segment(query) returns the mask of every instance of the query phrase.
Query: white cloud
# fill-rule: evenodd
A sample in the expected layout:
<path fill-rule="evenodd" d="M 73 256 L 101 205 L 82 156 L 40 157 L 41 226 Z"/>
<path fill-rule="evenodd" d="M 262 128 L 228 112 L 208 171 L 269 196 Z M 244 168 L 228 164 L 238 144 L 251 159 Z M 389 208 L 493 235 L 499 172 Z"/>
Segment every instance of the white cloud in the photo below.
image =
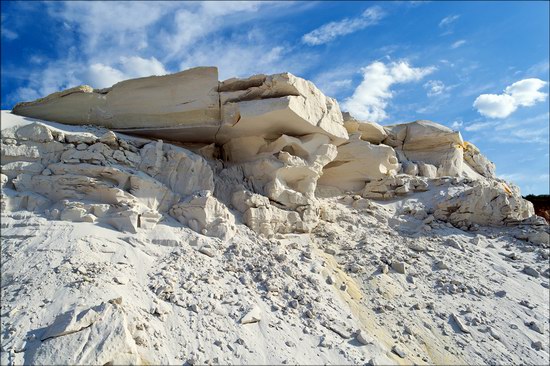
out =
<path fill-rule="evenodd" d="M 91 64 L 87 71 L 83 76 L 86 83 L 91 85 L 96 88 L 103 88 L 108 87 L 116 83 L 125 79 L 124 74 L 119 70 L 107 65 L 101 63 Z"/>
<path fill-rule="evenodd" d="M 445 85 L 442 81 L 438 80 L 430 80 L 424 84 L 424 88 L 427 89 L 427 94 L 429 97 L 439 95 L 443 93 L 446 90 Z"/>
<path fill-rule="evenodd" d="M 313 46 L 328 43 L 341 36 L 353 33 L 357 31 L 378 23 L 384 16 L 384 14 L 380 7 L 375 6 L 367 9 L 363 12 L 361 16 L 354 18 L 346 18 L 342 20 L 328 23 L 306 34 L 302 37 L 302 41 L 307 44 Z"/>
<path fill-rule="evenodd" d="M 387 65 L 378 61 L 372 63 L 361 70 L 363 74 L 363 80 L 355 90 L 352 96 L 346 99 L 342 105 L 344 109 L 348 111 L 357 118 L 376 122 L 380 122 L 388 117 L 385 109 L 393 95 L 391 88 L 394 84 L 411 82 L 420 80 L 427 75 L 434 71 L 435 67 L 416 68 L 412 67 L 405 61 L 393 62 Z"/>
<path fill-rule="evenodd" d="M 451 49 L 455 49 L 460 47 L 466 43 L 468 41 L 461 39 L 463 40 L 459 40 L 455 42 L 451 45 Z"/>
<path fill-rule="evenodd" d="M 527 79 L 524 79 L 514 83 L 505 89 L 505 93 L 511 95 L 515 101 L 518 106 L 532 106 L 538 102 L 541 102 L 545 100 L 548 94 L 538 91 L 542 88 L 548 83 L 536 78 L 531 78 Z"/>
<path fill-rule="evenodd" d="M 325 94 L 329 96 L 334 97 L 343 92 L 352 88 L 353 67 L 349 65 L 345 65 L 333 70 L 323 72 L 315 76 L 312 80 L 317 87 Z"/>
<path fill-rule="evenodd" d="M 483 94 L 475 99 L 473 106 L 477 109 L 479 113 L 485 116 L 493 118 L 504 118 L 508 116 L 516 110 L 517 108 L 513 97 L 509 95 L 505 94 Z"/>
<path fill-rule="evenodd" d="M 482 115 L 493 118 L 504 118 L 510 115 L 520 106 L 528 107 L 545 100 L 548 95 L 538 90 L 545 86 L 547 82 L 534 78 L 524 79 L 514 83 L 510 86 L 506 87 L 503 94 L 483 94 L 477 97 L 473 105 L 478 111 Z"/>
<path fill-rule="evenodd" d="M 55 60 L 47 59 L 30 69 L 14 69 L 9 77 L 21 79 L 23 88 L 10 94 L 10 100 L 19 101 L 30 94 L 27 89 L 35 90 L 35 95 L 43 96 L 52 92 L 82 84 L 89 84 L 97 88 L 106 87 L 124 79 L 143 76 L 164 74 L 192 66 L 212 65 L 220 67 L 220 76 L 248 76 L 249 72 L 292 71 L 301 70 L 299 56 L 307 63 L 311 60 L 306 52 L 296 52 L 286 45 L 281 45 L 277 37 L 259 37 L 260 31 L 238 26 L 252 19 L 257 21 L 263 17 L 284 16 L 286 11 L 300 11 L 301 7 L 291 6 L 287 3 L 261 2 L 144 2 L 135 3 L 127 2 L 45 2 L 49 16 L 59 21 L 67 30 L 60 37 L 58 44 L 65 57 Z"/>
<path fill-rule="evenodd" d="M 462 120 L 456 120 L 451 124 L 451 128 L 454 130 L 457 130 L 461 128 L 463 125 L 464 124 Z"/>
<path fill-rule="evenodd" d="M 451 15 L 442 19 L 439 24 L 439 27 L 442 28 L 450 26 L 450 25 L 460 18 L 460 15 Z"/>
<path fill-rule="evenodd" d="M 148 59 L 137 56 L 127 57 L 123 56 L 120 59 L 121 68 L 128 77 L 140 77 L 154 75 L 164 75 L 168 73 L 165 69 L 163 64 L 154 57 Z"/>
<path fill-rule="evenodd" d="M 464 130 L 470 132 L 474 132 L 482 130 L 496 126 L 496 122 L 477 122 L 475 123 L 471 123 L 464 127 Z"/>

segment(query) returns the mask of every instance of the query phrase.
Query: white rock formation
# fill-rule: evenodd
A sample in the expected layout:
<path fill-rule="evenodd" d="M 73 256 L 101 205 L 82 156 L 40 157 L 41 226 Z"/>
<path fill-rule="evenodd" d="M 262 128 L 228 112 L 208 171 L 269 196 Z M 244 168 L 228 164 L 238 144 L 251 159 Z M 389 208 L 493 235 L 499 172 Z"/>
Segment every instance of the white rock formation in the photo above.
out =
<path fill-rule="evenodd" d="M 171 75 L 130 80 L 101 91 L 80 87 L 16 106 L 15 113 L 54 120 L 34 120 L 3 111 L 1 143 L 2 314 L 1 364 L 395 364 L 463 364 L 512 363 L 549 364 L 548 348 L 549 228 L 514 186 L 494 177 L 494 165 L 459 134 L 433 122 L 421 121 L 386 127 L 342 115 L 336 101 L 323 95 L 312 83 L 289 74 L 261 75 L 218 82 L 216 68 L 198 68 Z"/>
<path fill-rule="evenodd" d="M 324 168 L 319 184 L 337 187 L 346 191 L 356 191 L 360 190 L 365 186 L 365 182 L 371 180 L 376 180 L 388 176 L 395 175 L 399 167 L 398 161 L 394 149 L 386 145 L 375 145 L 361 139 L 358 134 L 353 134 L 348 142 L 338 147 L 338 156 Z"/>

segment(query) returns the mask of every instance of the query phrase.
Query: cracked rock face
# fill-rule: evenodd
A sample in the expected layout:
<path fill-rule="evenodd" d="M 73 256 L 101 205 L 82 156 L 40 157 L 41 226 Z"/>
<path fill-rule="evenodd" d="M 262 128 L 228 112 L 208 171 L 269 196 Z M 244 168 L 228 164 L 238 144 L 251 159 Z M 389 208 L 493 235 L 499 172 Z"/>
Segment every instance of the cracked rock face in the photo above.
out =
<path fill-rule="evenodd" d="M 85 85 L 15 106 L 13 113 L 2 111 L 1 157 L 2 299 L 2 333 L 0 353 L 1 364 L 291 364 L 455 364 L 520 363 L 547 364 L 547 327 L 538 325 L 549 310 L 540 287 L 548 288 L 548 226 L 534 215 L 532 205 L 522 198 L 518 188 L 495 177 L 493 164 L 458 133 L 429 120 L 384 127 L 341 112 L 336 101 L 322 94 L 312 83 L 287 73 L 218 81 L 217 68 L 201 67 L 170 75 L 129 80 L 99 91 Z M 538 308 L 528 302 L 539 301 Z"/>

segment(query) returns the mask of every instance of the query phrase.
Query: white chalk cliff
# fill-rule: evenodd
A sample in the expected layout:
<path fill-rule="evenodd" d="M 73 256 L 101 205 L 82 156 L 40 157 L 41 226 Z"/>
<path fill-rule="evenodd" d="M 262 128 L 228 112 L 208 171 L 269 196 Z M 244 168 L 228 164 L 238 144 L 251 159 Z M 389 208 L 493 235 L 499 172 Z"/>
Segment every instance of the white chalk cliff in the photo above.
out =
<path fill-rule="evenodd" d="M 495 177 L 495 166 L 458 132 L 428 120 L 389 126 L 354 119 L 310 82 L 288 73 L 219 81 L 216 67 L 200 67 L 169 75 L 128 80 L 100 90 L 84 85 L 15 106 L 1 115 L 2 299 L 1 364 L 240 364 L 323 363 L 354 364 L 423 363 L 450 364 L 509 363 L 548 364 L 548 276 L 548 224 L 534 214 L 533 206 L 521 197 L 518 187 Z"/>

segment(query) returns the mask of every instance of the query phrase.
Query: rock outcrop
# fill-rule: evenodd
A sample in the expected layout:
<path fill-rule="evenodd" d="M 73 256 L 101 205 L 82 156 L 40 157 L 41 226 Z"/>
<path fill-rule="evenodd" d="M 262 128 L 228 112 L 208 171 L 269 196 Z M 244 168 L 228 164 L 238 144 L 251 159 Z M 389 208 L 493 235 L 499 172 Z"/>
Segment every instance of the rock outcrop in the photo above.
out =
<path fill-rule="evenodd" d="M 218 81 L 216 68 L 198 68 L 171 75 L 128 80 L 101 91 L 82 86 L 16 106 L 13 113 L 2 111 L 0 194 L 2 241 L 2 318 L 0 364 L 404 364 L 462 364 L 515 363 L 548 364 L 547 318 L 549 227 L 521 196 L 518 188 L 495 177 L 493 164 L 458 133 L 429 120 L 384 127 L 342 114 L 336 101 L 322 94 L 312 83 L 287 73 Z M 469 352 L 463 352 L 466 334 Z"/>
<path fill-rule="evenodd" d="M 105 222 L 121 230 L 133 232 L 144 227 L 152 227 L 167 215 L 198 232 L 227 240 L 233 235 L 236 218 L 226 207 L 236 207 L 240 219 L 254 230 L 264 234 L 307 232 L 315 228 L 321 211 L 319 198 L 351 192 L 373 199 L 391 199 L 429 190 L 431 180 L 449 177 L 476 182 L 473 186 L 466 183 L 451 196 L 438 196 L 438 217 L 454 222 L 496 225 L 529 217 L 533 212 L 516 191 L 506 190 L 494 177 L 494 165 L 484 157 L 474 145 L 463 141 L 461 134 L 428 120 L 384 127 L 375 123 L 358 121 L 348 113 L 341 114 L 337 101 L 324 95 L 310 82 L 290 74 L 261 75 L 217 82 L 217 68 L 201 67 L 170 75 L 128 80 L 102 90 L 80 87 L 56 93 L 35 101 L 17 104 L 12 113 L 77 125 L 92 124 L 143 137 L 131 138 L 102 129 L 85 133 L 37 122 L 4 131 L 2 147 L 2 171 L 8 181 L 3 184 L 14 188 L 19 194 L 4 200 L 4 207 L 46 209 L 54 217 L 74 221 Z M 99 217 L 90 205 L 71 206 L 74 200 L 110 205 Z M 504 193 L 504 199 L 492 199 Z M 152 139 L 165 138 L 169 143 Z"/>

